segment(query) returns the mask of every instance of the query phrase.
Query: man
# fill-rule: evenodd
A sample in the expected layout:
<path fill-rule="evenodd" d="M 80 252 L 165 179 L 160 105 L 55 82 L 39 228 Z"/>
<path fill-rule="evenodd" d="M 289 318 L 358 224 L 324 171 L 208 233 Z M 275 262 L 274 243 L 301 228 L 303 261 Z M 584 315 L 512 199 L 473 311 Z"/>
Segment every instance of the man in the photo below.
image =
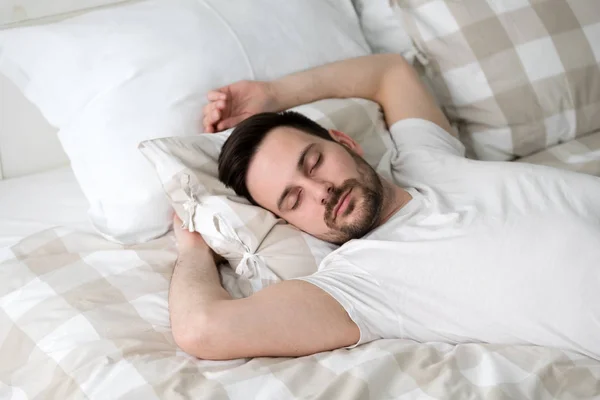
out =
<path fill-rule="evenodd" d="M 600 358 L 600 178 L 546 167 L 517 163 L 484 162 L 465 159 L 463 146 L 410 65 L 398 55 L 374 55 L 334 63 L 269 82 L 240 82 L 212 92 L 203 114 L 206 133 L 238 125 L 224 147 L 219 162 L 219 177 L 237 192 L 308 233 L 343 246 L 325 259 L 314 275 L 275 284 L 245 299 L 233 300 L 220 285 L 215 257 L 200 236 L 175 227 L 180 256 L 174 271 L 170 292 L 171 323 L 175 340 L 186 352 L 208 360 L 260 356 L 299 356 L 342 347 L 350 347 L 381 338 L 407 338 L 422 341 L 521 343 L 561 347 Z M 388 152 L 375 172 L 361 157 L 361 147 L 345 133 L 327 130 L 294 113 L 272 113 L 322 98 L 362 97 L 380 103 L 396 147 Z"/>

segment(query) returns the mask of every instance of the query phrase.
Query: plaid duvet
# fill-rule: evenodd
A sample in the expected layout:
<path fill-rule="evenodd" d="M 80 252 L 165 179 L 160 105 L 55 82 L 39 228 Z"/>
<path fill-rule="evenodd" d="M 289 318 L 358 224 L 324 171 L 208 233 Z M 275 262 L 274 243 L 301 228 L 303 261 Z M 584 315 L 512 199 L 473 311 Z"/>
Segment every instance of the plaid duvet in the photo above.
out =
<path fill-rule="evenodd" d="M 124 246 L 112 243 L 94 235 L 76 232 L 63 228 L 53 228 L 27 237 L 11 247 L 0 249 L 0 399 L 134 399 L 324 399 L 456 399 L 479 398 L 502 399 L 600 399 L 600 362 L 575 353 L 533 346 L 504 346 L 480 344 L 451 345 L 438 343 L 422 344 L 406 340 L 379 340 L 351 350 L 341 349 L 299 358 L 263 358 L 214 361 L 199 360 L 178 350 L 170 332 L 167 302 L 168 286 L 176 254 L 173 238 L 168 236 L 138 246 Z M 227 290 L 236 290 L 236 278 L 228 267 L 221 271 Z"/>

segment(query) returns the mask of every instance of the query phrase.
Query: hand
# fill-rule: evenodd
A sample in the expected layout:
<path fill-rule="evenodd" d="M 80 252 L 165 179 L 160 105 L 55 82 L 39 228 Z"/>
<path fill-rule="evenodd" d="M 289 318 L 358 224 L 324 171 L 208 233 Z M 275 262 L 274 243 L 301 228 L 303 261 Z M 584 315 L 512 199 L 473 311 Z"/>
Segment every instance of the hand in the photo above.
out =
<path fill-rule="evenodd" d="M 207 95 L 209 102 L 203 109 L 203 122 L 204 132 L 209 133 L 226 130 L 235 126 L 242 121 L 253 115 L 264 112 L 273 112 L 277 111 L 277 102 L 269 82 L 253 81 L 239 81 L 232 84 L 209 92 Z"/>
<path fill-rule="evenodd" d="M 217 265 L 227 260 L 214 252 L 207 244 L 201 235 L 197 232 L 191 232 L 187 229 L 182 227 L 182 220 L 174 213 L 173 220 L 173 227 L 179 253 L 183 253 L 192 251 L 209 252 L 212 256 L 215 263 Z"/>
<path fill-rule="evenodd" d="M 185 250 L 194 249 L 207 250 L 210 248 L 205 241 L 199 233 L 195 232 L 190 232 L 187 228 L 183 228 L 181 219 L 174 213 L 173 220 L 173 228 L 178 248 L 180 252 Z"/>

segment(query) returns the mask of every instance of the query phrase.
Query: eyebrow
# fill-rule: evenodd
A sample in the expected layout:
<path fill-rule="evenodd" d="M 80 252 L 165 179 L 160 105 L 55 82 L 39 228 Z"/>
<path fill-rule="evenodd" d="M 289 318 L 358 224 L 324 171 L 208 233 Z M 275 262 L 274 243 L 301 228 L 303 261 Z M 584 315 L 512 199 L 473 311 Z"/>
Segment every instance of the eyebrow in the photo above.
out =
<path fill-rule="evenodd" d="M 297 168 L 298 170 L 302 170 L 304 166 L 306 157 L 307 155 L 316 144 L 317 143 L 312 143 L 307 146 L 301 153 L 297 163 Z M 281 211 L 281 207 L 284 200 L 287 196 L 291 190 L 292 188 L 291 186 L 287 186 L 279 198 L 277 204 L 278 210 Z"/>

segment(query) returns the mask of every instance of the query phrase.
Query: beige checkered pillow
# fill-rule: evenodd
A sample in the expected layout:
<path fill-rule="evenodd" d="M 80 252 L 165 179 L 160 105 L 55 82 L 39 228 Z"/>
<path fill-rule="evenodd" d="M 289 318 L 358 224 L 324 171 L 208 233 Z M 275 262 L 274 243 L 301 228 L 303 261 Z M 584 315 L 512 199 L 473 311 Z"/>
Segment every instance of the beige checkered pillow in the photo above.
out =
<path fill-rule="evenodd" d="M 489 160 L 507 160 L 527 155 L 600 129 L 600 0 L 395 0 L 406 28 L 422 55 L 421 60 L 445 111 L 459 126 L 461 137 L 479 158 Z"/>
<path fill-rule="evenodd" d="M 146 141 L 140 144 L 140 150 L 153 164 L 168 196 L 177 213 L 190 229 L 201 233 L 211 248 L 226 258 L 236 273 L 247 279 L 248 285 L 241 290 L 245 296 L 275 281 L 314 273 L 321 259 L 336 248 L 332 245 L 314 238 L 281 221 L 268 211 L 250 204 L 246 199 L 239 197 L 218 180 L 217 163 L 220 149 L 232 130 L 217 134 L 205 134 L 194 136 L 165 138 Z M 324 128 L 340 130 L 348 134 L 361 144 L 365 152 L 365 160 L 375 167 L 387 149 L 393 145 L 390 135 L 385 126 L 379 106 L 375 103 L 360 99 L 335 100 L 330 99 L 298 107 L 293 109 L 320 123 Z"/>

